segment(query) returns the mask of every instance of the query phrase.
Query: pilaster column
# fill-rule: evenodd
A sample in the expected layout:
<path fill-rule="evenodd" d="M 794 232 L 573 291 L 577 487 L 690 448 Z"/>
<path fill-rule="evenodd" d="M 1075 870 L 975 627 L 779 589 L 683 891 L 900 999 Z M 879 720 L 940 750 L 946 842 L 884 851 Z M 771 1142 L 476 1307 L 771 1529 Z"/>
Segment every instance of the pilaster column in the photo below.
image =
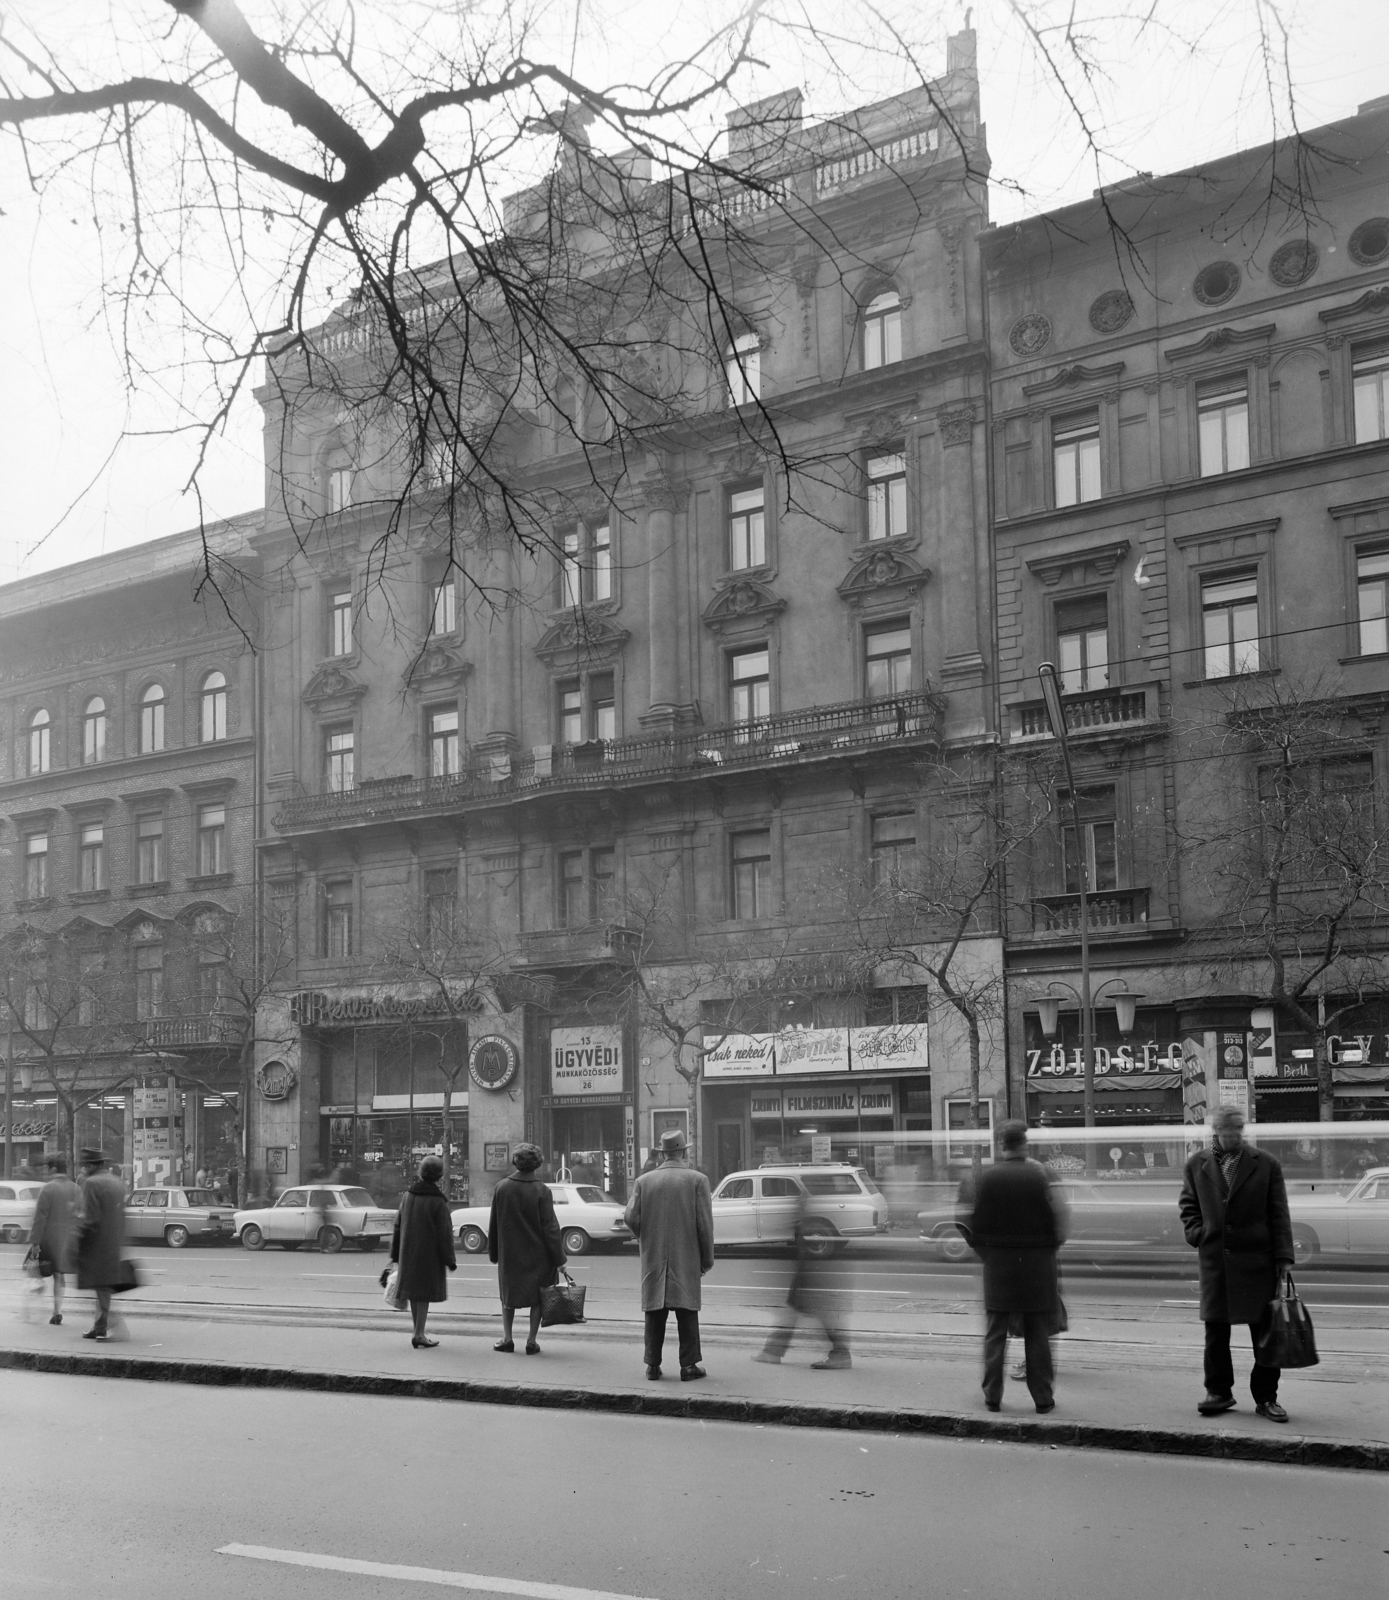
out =
<path fill-rule="evenodd" d="M 649 711 L 640 719 L 645 727 L 675 725 L 684 698 L 681 693 L 679 659 L 678 575 L 675 530 L 675 515 L 684 507 L 685 487 L 660 476 L 645 480 L 639 485 L 646 514 L 646 548 L 648 587 Z"/>

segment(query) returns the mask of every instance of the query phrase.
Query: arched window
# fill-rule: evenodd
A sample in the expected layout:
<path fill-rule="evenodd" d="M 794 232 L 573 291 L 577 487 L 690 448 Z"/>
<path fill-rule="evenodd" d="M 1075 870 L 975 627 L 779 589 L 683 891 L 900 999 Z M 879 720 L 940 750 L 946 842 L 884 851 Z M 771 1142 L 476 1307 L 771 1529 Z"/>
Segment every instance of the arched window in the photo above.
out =
<path fill-rule="evenodd" d="M 900 299 L 895 289 L 878 294 L 864 309 L 862 321 L 863 331 L 863 368 L 869 371 L 902 360 L 901 318 Z"/>
<path fill-rule="evenodd" d="M 760 340 L 756 333 L 749 332 L 736 339 L 726 355 L 725 368 L 731 405 L 737 407 L 760 397 Z"/>
<path fill-rule="evenodd" d="M 49 772 L 51 764 L 51 719 L 46 709 L 39 708 L 31 716 L 28 727 L 28 771 L 32 775 Z"/>
<path fill-rule="evenodd" d="M 106 709 L 104 700 L 100 697 L 93 697 L 86 704 L 83 714 L 83 764 L 92 764 L 104 760 L 106 735 Z"/>
<path fill-rule="evenodd" d="M 227 739 L 227 680 L 221 671 L 211 671 L 203 679 L 200 695 L 200 722 L 202 742 L 213 742 Z"/>
<path fill-rule="evenodd" d="M 150 684 L 141 696 L 140 753 L 151 753 L 162 751 L 165 746 L 165 691 L 160 684 Z"/>

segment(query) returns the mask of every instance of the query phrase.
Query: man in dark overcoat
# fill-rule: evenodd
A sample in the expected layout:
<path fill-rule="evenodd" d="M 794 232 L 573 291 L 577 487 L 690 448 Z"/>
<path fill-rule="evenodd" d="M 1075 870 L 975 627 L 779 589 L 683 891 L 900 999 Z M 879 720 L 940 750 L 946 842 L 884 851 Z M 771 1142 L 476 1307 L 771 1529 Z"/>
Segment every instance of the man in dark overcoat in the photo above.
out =
<path fill-rule="evenodd" d="M 95 1291 L 98 1312 L 92 1328 L 83 1334 L 84 1338 L 104 1342 L 110 1335 L 112 1290 L 121 1283 L 125 1196 L 124 1184 L 108 1170 L 105 1154 L 97 1149 L 85 1149 L 80 1153 L 84 1174 L 75 1244 L 77 1289 Z M 118 1321 L 117 1334 L 124 1327 Z"/>
<path fill-rule="evenodd" d="M 973 1247 L 983 1262 L 986 1324 L 983 1387 L 987 1409 L 1000 1410 L 1004 1384 L 1004 1363 L 1010 1318 L 1022 1317 L 1027 1385 L 1038 1413 L 1054 1410 L 1054 1375 L 1050 1344 L 1060 1313 L 1056 1255 L 1066 1236 L 1066 1210 L 1046 1169 L 1026 1156 L 1027 1125 L 1011 1119 L 999 1127 L 999 1160 L 981 1173 L 965 1225 Z"/>
<path fill-rule="evenodd" d="M 713 1217 L 710 1186 L 706 1175 L 686 1164 L 686 1140 L 683 1132 L 674 1128 L 661 1135 L 662 1166 L 637 1177 L 624 1219 L 640 1244 L 647 1378 L 659 1380 L 668 1313 L 674 1309 L 678 1327 L 680 1378 L 687 1381 L 705 1378 L 697 1319 L 701 1304 L 701 1277 L 713 1267 Z"/>
<path fill-rule="evenodd" d="M 1204 1415 L 1215 1415 L 1235 1407 L 1234 1380 L 1230 1343 L 1232 1323 L 1248 1323 L 1255 1344 L 1270 1320 L 1272 1303 L 1295 1259 L 1286 1187 L 1278 1160 L 1244 1143 L 1242 1114 L 1232 1106 L 1220 1106 L 1211 1118 L 1213 1146 L 1192 1156 L 1186 1163 L 1178 1209 L 1187 1242 L 1199 1251 L 1200 1316 L 1205 1326 L 1204 1368 L 1206 1395 L 1197 1408 Z M 1280 1368 L 1254 1365 L 1249 1384 L 1258 1414 L 1278 1423 L 1288 1421 L 1287 1411 L 1277 1402 Z"/>

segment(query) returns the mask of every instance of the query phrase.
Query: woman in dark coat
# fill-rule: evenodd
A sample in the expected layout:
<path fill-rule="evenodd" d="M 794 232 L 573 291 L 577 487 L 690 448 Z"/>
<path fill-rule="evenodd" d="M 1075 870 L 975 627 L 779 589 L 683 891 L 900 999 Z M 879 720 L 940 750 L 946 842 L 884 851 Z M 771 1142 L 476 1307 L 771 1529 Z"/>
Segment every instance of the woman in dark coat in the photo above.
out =
<path fill-rule="evenodd" d="M 536 1175 L 544 1155 L 535 1145 L 522 1143 L 514 1148 L 511 1159 L 517 1171 L 499 1182 L 492 1197 L 488 1236 L 489 1260 L 498 1265 L 504 1336 L 493 1348 L 506 1354 L 514 1351 L 513 1321 L 516 1308 L 529 1308 L 530 1318 L 526 1354 L 538 1353 L 542 1289 L 556 1283 L 558 1272 L 566 1260 L 551 1193 Z"/>
<path fill-rule="evenodd" d="M 446 1270 L 457 1270 L 451 1216 L 446 1198 L 437 1182 L 443 1173 L 443 1163 L 432 1155 L 421 1162 L 418 1179 L 402 1197 L 393 1235 L 390 1260 L 399 1264 L 397 1302 L 409 1301 L 413 1322 L 412 1345 L 416 1348 L 435 1348 L 439 1341 L 425 1336 L 429 1303 L 447 1300 Z"/>

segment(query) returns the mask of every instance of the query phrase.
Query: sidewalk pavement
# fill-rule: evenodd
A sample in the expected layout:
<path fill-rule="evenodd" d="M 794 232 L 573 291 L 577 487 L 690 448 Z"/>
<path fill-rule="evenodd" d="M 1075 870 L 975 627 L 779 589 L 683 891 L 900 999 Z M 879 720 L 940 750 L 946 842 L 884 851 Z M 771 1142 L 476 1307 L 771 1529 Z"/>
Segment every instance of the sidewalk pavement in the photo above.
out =
<path fill-rule="evenodd" d="M 1008 1381 L 1002 1413 L 989 1414 L 981 1402 L 979 1334 L 956 1315 L 950 1328 L 910 1335 L 873 1329 L 855 1332 L 850 1370 L 815 1372 L 809 1364 L 825 1354 L 818 1328 L 806 1323 L 780 1366 L 751 1361 L 763 1338 L 759 1328 L 704 1320 L 706 1382 L 680 1382 L 671 1327 L 666 1374 L 659 1383 L 645 1380 L 639 1331 L 629 1320 L 594 1319 L 581 1326 L 542 1330 L 540 1356 L 496 1354 L 499 1318 L 438 1307 L 429 1328 L 442 1342 L 432 1351 L 411 1348 L 408 1317 L 385 1311 L 344 1316 L 304 1308 L 295 1316 L 269 1316 L 262 1308 L 141 1306 L 135 1297 L 124 1303 L 130 1338 L 100 1346 L 79 1337 L 90 1322 L 90 1296 L 73 1294 L 61 1327 L 8 1314 L 0 1322 L 0 1367 L 227 1386 L 275 1387 L 791 1425 L 939 1435 L 1389 1471 L 1389 1372 L 1380 1329 L 1338 1329 L 1328 1339 L 1321 1366 L 1285 1375 L 1279 1396 L 1293 1419 L 1281 1427 L 1256 1416 L 1245 1388 L 1236 1411 L 1208 1420 L 1195 1411 L 1202 1392 L 1200 1324 L 1088 1320 L 1057 1341 L 1056 1412 L 1039 1417 L 1022 1382 Z"/>

